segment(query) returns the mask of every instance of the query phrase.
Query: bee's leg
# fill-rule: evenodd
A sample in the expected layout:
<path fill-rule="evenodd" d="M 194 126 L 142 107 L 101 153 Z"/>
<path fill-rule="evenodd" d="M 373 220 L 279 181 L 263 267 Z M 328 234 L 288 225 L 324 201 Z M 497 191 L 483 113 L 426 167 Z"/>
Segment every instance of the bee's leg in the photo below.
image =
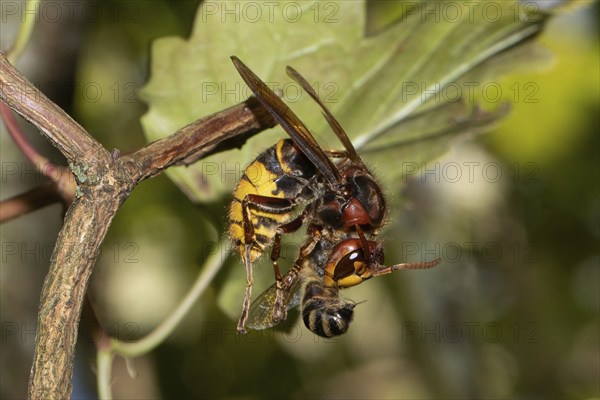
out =
<path fill-rule="evenodd" d="M 242 203 L 242 210 L 244 229 L 244 251 L 242 257 L 246 270 L 246 289 L 242 307 L 242 311 L 237 326 L 238 333 L 246 333 L 245 325 L 248 315 L 250 304 L 253 281 L 253 275 L 252 266 L 253 262 L 256 257 L 252 255 L 252 250 L 261 248 L 262 244 L 257 241 L 254 225 L 252 221 L 252 208 L 272 213 L 284 213 L 292 211 L 295 204 L 291 201 L 286 199 L 264 196 L 252 194 L 247 194 Z"/>

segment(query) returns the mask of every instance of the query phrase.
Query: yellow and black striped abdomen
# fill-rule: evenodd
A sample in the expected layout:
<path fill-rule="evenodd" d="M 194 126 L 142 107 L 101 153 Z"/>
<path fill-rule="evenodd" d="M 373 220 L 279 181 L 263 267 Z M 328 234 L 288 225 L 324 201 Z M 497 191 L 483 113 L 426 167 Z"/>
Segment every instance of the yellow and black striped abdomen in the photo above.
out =
<path fill-rule="evenodd" d="M 266 150 L 247 166 L 234 192 L 229 214 L 229 234 L 234 244 L 238 247 L 243 259 L 246 244 L 251 245 L 250 256 L 252 262 L 256 260 L 264 250 L 272 244 L 278 226 L 289 222 L 294 218 L 293 209 L 296 204 L 308 201 L 312 196 L 311 190 L 307 187 L 310 179 L 316 174 L 315 167 L 293 143 L 291 139 L 282 139 L 274 146 Z M 244 225 L 244 202 L 247 206 L 251 228 Z M 253 239 L 252 243 L 246 243 L 246 233 L 249 229 L 253 232 Z M 263 201 L 248 201 L 248 195 L 260 196 Z"/>

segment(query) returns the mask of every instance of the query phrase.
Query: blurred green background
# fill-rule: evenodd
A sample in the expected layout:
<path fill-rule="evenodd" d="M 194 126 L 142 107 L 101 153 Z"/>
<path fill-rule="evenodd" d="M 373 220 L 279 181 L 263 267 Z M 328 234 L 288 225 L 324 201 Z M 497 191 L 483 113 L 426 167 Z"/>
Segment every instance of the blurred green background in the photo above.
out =
<path fill-rule="evenodd" d="M 442 256 L 447 260 L 434 270 L 399 273 L 350 289 L 345 295 L 361 303 L 348 335 L 326 341 L 309 333 L 294 313 L 284 327 L 240 337 L 235 334 L 236 317 L 221 307 L 224 300 L 241 304 L 242 266 L 232 257 L 171 338 L 151 354 L 133 360 L 138 378 L 131 379 L 121 358 L 114 359 L 113 392 L 115 398 L 452 398 L 591 398 L 599 396 L 600 231 L 598 6 L 559 15 L 538 40 L 556 57 L 547 69 L 510 75 L 502 80 L 506 99 L 514 101 L 512 113 L 490 133 L 458 144 L 424 171 L 386 189 L 390 198 L 403 198 L 401 206 L 391 212 L 389 229 L 383 235 L 388 263 Z M 109 149 L 132 150 L 145 144 L 139 120 L 147 108 L 136 96 L 148 79 L 151 41 L 165 35 L 189 36 L 197 1 L 105 2 L 84 2 L 91 14 L 74 13 L 72 18 L 41 18 L 31 42 L 18 68 Z M 90 298 L 99 320 L 109 332 L 122 339 L 134 339 L 148 332 L 169 314 L 190 286 L 218 237 L 210 222 L 226 223 L 226 200 L 194 206 L 164 175 L 141 184 L 121 209 L 110 230 L 90 286 Z M 2 398 L 24 398 L 32 357 L 38 297 L 61 220 L 61 206 L 55 205 L 1 225 L 2 261 L 0 285 L 2 330 L 0 382 Z M 1 129 L 2 200 L 42 182 Z M 94 333 L 85 314 L 78 344 L 73 398 L 96 398 Z M 3 14 L 1 48 L 9 48 L 20 17 Z M 62 159 L 31 127 L 27 127 L 32 142 L 59 164 Z M 271 268 L 259 268 L 256 295 L 272 278 Z M 472 165 L 473 177 L 454 180 L 452 167 Z M 374 165 L 374 170 L 385 172 L 386 165 Z"/>

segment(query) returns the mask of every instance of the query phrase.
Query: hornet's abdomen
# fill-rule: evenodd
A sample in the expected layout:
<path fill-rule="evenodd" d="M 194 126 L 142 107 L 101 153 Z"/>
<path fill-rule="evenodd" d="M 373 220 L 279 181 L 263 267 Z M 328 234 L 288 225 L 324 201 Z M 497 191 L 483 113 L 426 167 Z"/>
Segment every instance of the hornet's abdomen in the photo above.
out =
<path fill-rule="evenodd" d="M 251 244 L 250 261 L 255 261 L 265 249 L 272 244 L 278 226 L 289 222 L 294 218 L 293 211 L 296 204 L 310 200 L 312 193 L 307 187 L 308 182 L 316 173 L 315 168 L 302 152 L 296 148 L 291 139 L 282 139 L 274 146 L 266 150 L 247 166 L 233 194 L 233 199 L 229 213 L 229 234 L 232 240 L 239 250 L 244 259 L 245 244 Z M 246 243 L 248 229 L 253 232 L 253 239 L 251 243 Z M 252 201 L 253 196 L 262 198 L 260 202 Z M 244 213 L 251 226 L 246 228 Z"/>

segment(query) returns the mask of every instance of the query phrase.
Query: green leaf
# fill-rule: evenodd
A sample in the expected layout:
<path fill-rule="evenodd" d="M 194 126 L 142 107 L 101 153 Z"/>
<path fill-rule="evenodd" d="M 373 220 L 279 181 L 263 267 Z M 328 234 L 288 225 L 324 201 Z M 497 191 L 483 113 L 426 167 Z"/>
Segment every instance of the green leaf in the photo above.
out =
<path fill-rule="evenodd" d="M 199 8 L 192 35 L 187 41 L 171 37 L 157 40 L 153 47 L 152 78 L 140 94 L 151 108 L 141 121 L 148 140 L 155 140 L 167 136 L 185 124 L 244 100 L 251 94 L 228 58 L 235 54 L 254 69 L 258 75 L 276 89 L 283 89 L 288 96 L 298 96 L 299 88 L 285 74 L 285 65 L 312 65 L 312 76 L 323 76 L 331 82 L 338 82 L 345 71 L 344 61 L 354 45 L 361 40 L 364 13 L 362 5 L 355 1 L 352 8 L 340 2 L 286 2 L 270 3 L 274 8 L 270 14 L 268 8 L 252 2 L 264 14 L 258 23 L 249 17 L 251 9 L 242 3 L 206 2 Z M 231 192 L 245 165 L 284 134 L 278 129 L 262 134 L 252 140 L 241 150 L 235 150 L 203 160 L 188 168 L 172 168 L 168 170 L 169 177 L 189 196 L 196 201 L 213 200 Z M 244 7 L 246 14 L 237 17 L 224 13 L 234 7 Z M 298 108 L 306 108 L 303 101 Z"/>
<path fill-rule="evenodd" d="M 503 112 L 473 113 L 474 99 L 485 88 L 486 80 L 530 61 L 535 52 L 518 50 L 520 44 L 541 30 L 546 16 L 539 13 L 526 13 L 513 2 L 398 2 L 395 8 L 384 2 L 369 3 L 369 10 L 374 16 L 385 15 L 381 23 L 370 19 L 370 30 L 377 30 L 379 24 L 388 28 L 366 37 L 367 23 L 365 2 L 326 1 L 259 3 L 231 3 L 210 1 L 203 3 L 198 10 L 192 34 L 188 40 L 172 37 L 158 39 L 153 45 L 152 78 L 141 93 L 151 108 L 141 121 L 148 140 L 156 140 L 199 118 L 244 100 L 250 93 L 229 61 L 230 55 L 237 55 L 266 82 L 276 89 L 281 89 L 293 109 L 315 133 L 323 147 L 340 148 L 338 141 L 330 132 L 316 107 L 285 74 L 285 66 L 291 64 L 312 83 L 344 127 L 359 150 L 364 148 L 366 160 L 380 165 L 392 159 L 419 162 L 429 160 L 444 151 L 451 138 L 469 130 L 471 125 L 480 129 L 484 121 L 495 121 Z M 231 192 L 247 163 L 285 134 L 278 128 L 254 137 L 240 150 L 234 150 L 205 159 L 190 167 L 170 168 L 167 174 L 194 201 L 203 202 L 217 199 Z M 388 149 L 389 156 L 372 151 L 391 140 L 395 145 Z M 435 124 L 436 129 L 423 129 L 413 115 Z M 414 146 L 414 138 L 432 136 L 426 145 Z M 392 182 L 398 177 L 394 174 L 385 174 L 383 183 Z M 459 106 L 444 108 L 446 103 L 460 99 Z"/>

